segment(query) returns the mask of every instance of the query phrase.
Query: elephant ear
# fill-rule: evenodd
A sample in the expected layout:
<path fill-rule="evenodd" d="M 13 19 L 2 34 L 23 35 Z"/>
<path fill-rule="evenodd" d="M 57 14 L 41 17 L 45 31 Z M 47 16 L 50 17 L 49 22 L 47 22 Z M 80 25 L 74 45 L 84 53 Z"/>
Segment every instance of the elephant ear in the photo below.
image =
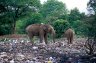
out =
<path fill-rule="evenodd" d="M 41 28 L 43 28 L 43 30 L 47 32 L 48 30 L 48 26 L 45 25 Z"/>

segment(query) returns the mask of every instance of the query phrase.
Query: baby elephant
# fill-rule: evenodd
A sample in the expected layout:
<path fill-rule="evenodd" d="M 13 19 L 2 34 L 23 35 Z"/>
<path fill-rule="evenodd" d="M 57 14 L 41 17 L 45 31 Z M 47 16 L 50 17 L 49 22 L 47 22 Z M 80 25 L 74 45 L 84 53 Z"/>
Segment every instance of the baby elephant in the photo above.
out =
<path fill-rule="evenodd" d="M 68 42 L 68 44 L 72 44 L 73 43 L 74 31 L 73 30 L 69 28 L 69 29 L 65 31 L 65 37 L 67 38 Z"/>
<path fill-rule="evenodd" d="M 43 41 L 44 38 L 46 45 L 48 43 L 47 38 L 48 33 L 50 33 L 51 34 L 53 38 L 53 42 L 55 42 L 54 38 L 55 34 L 55 30 L 54 29 L 51 25 L 47 24 L 31 24 L 33 25 L 29 25 L 26 29 L 26 33 L 27 32 L 30 39 L 33 44 L 35 43 L 32 41 L 32 38 L 35 36 L 39 36 L 40 40 L 40 43 L 44 42 Z"/>

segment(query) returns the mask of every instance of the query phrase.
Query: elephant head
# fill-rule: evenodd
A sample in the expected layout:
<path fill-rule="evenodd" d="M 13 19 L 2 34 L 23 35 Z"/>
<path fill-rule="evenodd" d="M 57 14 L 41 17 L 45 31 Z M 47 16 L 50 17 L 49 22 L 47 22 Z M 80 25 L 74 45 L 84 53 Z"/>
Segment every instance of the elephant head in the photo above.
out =
<path fill-rule="evenodd" d="M 53 42 L 55 42 L 54 38 L 55 34 L 55 30 L 54 29 L 51 25 L 45 24 L 31 24 L 33 25 L 29 25 L 26 29 L 26 33 L 27 32 L 30 39 L 30 41 L 33 37 L 34 36 L 39 36 L 40 40 L 40 42 L 44 42 L 43 41 L 44 38 L 46 45 L 48 43 L 47 40 L 47 36 L 49 32 L 51 34 L 53 38 Z"/>
<path fill-rule="evenodd" d="M 42 27 L 44 31 L 51 34 L 54 44 L 55 42 L 55 31 L 53 27 L 51 25 L 45 24 L 46 25 L 42 25 L 44 26 Z"/>

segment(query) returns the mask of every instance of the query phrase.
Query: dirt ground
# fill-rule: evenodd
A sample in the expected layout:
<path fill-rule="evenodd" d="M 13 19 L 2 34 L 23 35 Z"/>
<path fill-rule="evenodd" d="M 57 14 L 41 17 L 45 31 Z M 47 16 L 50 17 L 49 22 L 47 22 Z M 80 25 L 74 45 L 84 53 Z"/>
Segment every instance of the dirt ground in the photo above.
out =
<path fill-rule="evenodd" d="M 26 35 L 7 35 L 5 36 L 0 36 L 0 63 L 88 63 L 88 62 L 90 63 L 91 59 L 89 62 L 90 57 L 89 59 L 89 55 L 88 57 L 85 50 L 87 49 L 84 47 L 86 40 L 86 38 L 75 38 L 73 42 L 73 44 L 67 44 L 67 40 L 64 38 L 56 39 L 56 42 L 54 43 L 52 43 L 50 39 L 48 42 L 49 42 L 47 45 L 43 43 L 39 43 L 39 41 L 37 40 L 34 42 L 37 44 L 33 45 L 32 44 L 28 39 Z M 93 58 L 92 61 L 94 61 L 96 60 L 96 56 L 94 60 Z M 82 59 L 83 57 L 83 61 Z M 96 63 L 96 62 L 93 62 L 95 63 Z"/>

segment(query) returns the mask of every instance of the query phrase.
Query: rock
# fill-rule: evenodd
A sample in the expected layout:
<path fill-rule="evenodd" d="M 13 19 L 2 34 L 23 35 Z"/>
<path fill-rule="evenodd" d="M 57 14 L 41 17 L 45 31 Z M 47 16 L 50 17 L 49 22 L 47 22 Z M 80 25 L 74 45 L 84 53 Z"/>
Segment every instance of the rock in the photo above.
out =
<path fill-rule="evenodd" d="M 17 53 L 16 56 L 16 60 L 22 61 L 21 60 L 25 59 L 25 56 L 23 54 L 19 53 Z"/>
<path fill-rule="evenodd" d="M 39 48 L 35 46 L 31 47 L 35 50 Z"/>
<path fill-rule="evenodd" d="M 15 63 L 15 62 L 13 58 L 10 62 L 11 63 Z"/>
<path fill-rule="evenodd" d="M 53 62 L 49 60 L 49 61 L 46 62 L 48 63 L 53 63 Z"/>
<path fill-rule="evenodd" d="M 0 57 L 0 58 L 7 57 L 7 53 L 5 52 L 1 52 Z"/>

